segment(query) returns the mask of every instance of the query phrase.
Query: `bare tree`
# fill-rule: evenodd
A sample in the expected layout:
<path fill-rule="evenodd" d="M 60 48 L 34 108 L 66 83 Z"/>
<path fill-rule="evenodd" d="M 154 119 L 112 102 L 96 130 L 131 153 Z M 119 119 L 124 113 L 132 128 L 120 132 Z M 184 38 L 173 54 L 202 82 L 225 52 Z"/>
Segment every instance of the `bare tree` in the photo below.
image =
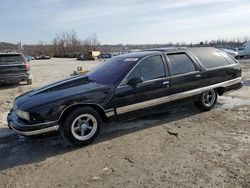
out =
<path fill-rule="evenodd" d="M 83 54 L 87 54 L 88 51 L 97 50 L 97 48 L 100 43 L 99 43 L 97 35 L 94 33 L 84 40 L 82 40 L 77 37 L 77 33 L 73 30 L 70 32 L 65 32 L 65 31 L 58 34 L 56 36 L 53 41 L 54 50 L 53 51 L 55 56 L 58 57 L 75 57 L 76 55 Z"/>

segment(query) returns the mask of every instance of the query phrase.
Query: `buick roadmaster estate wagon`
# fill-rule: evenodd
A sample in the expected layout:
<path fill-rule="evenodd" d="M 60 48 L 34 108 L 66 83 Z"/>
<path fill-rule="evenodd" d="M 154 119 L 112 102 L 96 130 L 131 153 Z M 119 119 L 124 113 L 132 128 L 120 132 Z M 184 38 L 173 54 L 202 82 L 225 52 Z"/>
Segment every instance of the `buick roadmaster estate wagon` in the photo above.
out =
<path fill-rule="evenodd" d="M 9 127 L 18 133 L 26 136 L 40 134 L 53 131 L 60 131 L 67 140 L 72 144 L 76 146 L 82 146 L 91 142 L 97 137 L 101 130 L 103 123 L 111 119 L 116 119 L 127 114 L 136 112 L 161 105 L 167 105 L 178 102 L 182 103 L 185 99 L 193 102 L 203 111 L 211 110 L 216 103 L 218 96 L 222 95 L 226 92 L 238 89 L 242 86 L 241 69 L 240 65 L 234 58 L 220 50 L 212 48 L 202 48 L 186 49 L 172 48 L 170 49 L 154 49 L 118 56 L 113 58 L 109 61 L 101 64 L 92 70 L 87 74 L 70 78 L 50 84 L 23 94 L 15 99 L 13 104 L 13 108 L 8 115 L 8 123 Z"/>

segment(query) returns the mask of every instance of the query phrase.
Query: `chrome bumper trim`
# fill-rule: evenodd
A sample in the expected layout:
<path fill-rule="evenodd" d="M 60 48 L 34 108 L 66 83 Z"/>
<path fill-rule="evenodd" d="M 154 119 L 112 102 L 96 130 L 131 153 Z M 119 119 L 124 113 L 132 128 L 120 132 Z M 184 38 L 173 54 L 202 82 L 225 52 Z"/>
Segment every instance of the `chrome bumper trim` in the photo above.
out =
<path fill-rule="evenodd" d="M 49 132 L 56 131 L 59 129 L 59 125 L 57 125 L 50 127 L 46 128 L 33 131 L 28 131 L 26 132 L 20 131 L 14 128 L 14 127 L 10 121 L 9 125 L 11 128 L 12 129 L 17 133 L 21 135 L 27 136 L 36 135 Z"/>

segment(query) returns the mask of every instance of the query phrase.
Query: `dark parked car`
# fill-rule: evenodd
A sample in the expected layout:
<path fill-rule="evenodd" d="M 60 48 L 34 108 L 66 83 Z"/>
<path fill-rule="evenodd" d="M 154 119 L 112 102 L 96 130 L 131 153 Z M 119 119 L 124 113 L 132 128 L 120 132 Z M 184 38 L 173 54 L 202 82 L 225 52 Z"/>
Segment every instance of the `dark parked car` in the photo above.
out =
<path fill-rule="evenodd" d="M 108 59 L 112 58 L 112 54 L 108 53 L 103 53 L 99 55 L 98 58 L 99 59 Z"/>
<path fill-rule="evenodd" d="M 84 55 L 81 55 L 77 57 L 77 60 L 86 61 L 87 59 L 88 58 Z"/>
<path fill-rule="evenodd" d="M 30 71 L 30 66 L 25 56 L 20 53 L 0 53 L 0 83 L 20 83 L 20 81 L 26 81 L 28 85 L 29 84 L 32 84 L 32 79 Z"/>
<path fill-rule="evenodd" d="M 36 56 L 35 59 L 38 60 L 43 60 L 50 59 L 50 56 L 46 55 L 39 55 L 41 56 Z"/>
<path fill-rule="evenodd" d="M 28 61 L 30 61 L 36 59 L 32 56 L 25 55 L 25 56 L 27 60 Z"/>
<path fill-rule="evenodd" d="M 60 81 L 51 84 L 31 91 L 20 96 L 15 99 L 13 108 L 8 116 L 8 121 L 10 128 L 14 129 L 17 133 L 25 135 L 33 135 L 47 132 L 60 130 L 65 138 L 74 145 L 79 146 L 85 145 L 93 141 L 100 132 L 103 123 L 111 119 L 118 119 L 138 112 L 143 109 L 155 107 L 159 105 L 187 101 L 194 102 L 200 109 L 205 111 L 212 109 L 216 103 L 218 95 L 222 95 L 226 92 L 233 90 L 238 89 L 242 86 L 241 69 L 240 64 L 233 58 L 220 50 L 211 48 L 207 49 L 200 48 L 196 49 L 178 49 L 174 50 L 160 49 L 128 54 L 119 56 L 112 59 L 108 62 L 100 65 L 91 71 L 86 75 L 78 76 Z"/>

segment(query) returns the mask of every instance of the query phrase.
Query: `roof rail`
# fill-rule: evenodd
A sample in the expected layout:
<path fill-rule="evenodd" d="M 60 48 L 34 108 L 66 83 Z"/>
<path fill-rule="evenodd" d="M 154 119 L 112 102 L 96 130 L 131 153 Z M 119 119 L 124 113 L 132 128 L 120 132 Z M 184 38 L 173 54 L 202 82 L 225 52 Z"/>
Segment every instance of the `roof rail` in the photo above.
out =
<path fill-rule="evenodd" d="M 142 50 L 145 51 L 164 51 L 168 52 L 181 50 L 185 50 L 188 48 L 186 47 L 165 47 L 161 48 L 153 48 Z"/>

